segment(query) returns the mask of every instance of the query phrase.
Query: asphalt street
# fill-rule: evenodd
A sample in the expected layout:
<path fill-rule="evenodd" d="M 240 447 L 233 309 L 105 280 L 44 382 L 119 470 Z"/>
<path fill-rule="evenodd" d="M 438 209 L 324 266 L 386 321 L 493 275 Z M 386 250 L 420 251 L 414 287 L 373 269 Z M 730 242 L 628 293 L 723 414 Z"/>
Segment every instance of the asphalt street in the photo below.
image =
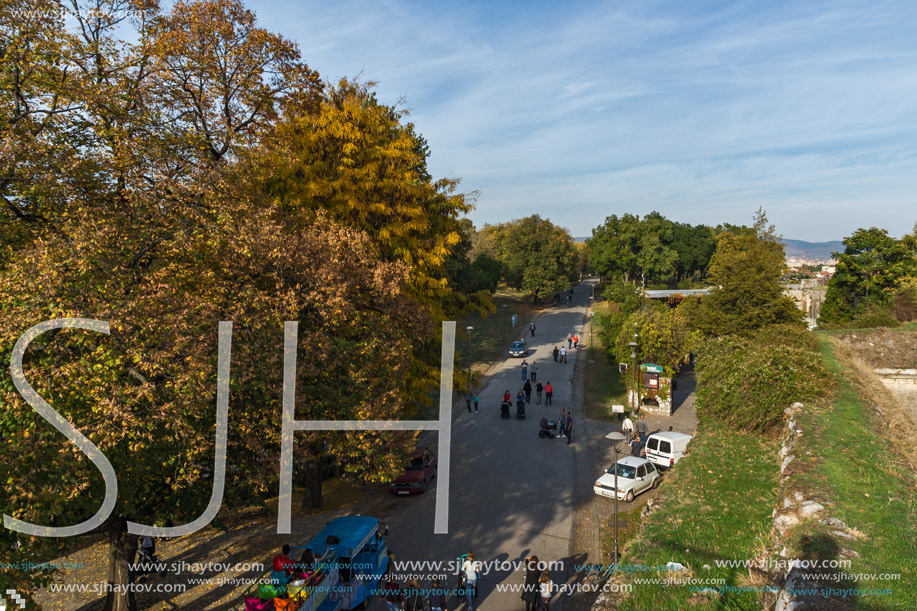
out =
<path fill-rule="evenodd" d="M 426 493 L 409 497 L 392 497 L 378 513 L 390 526 L 389 542 L 397 561 L 452 561 L 472 549 L 478 561 L 516 563 L 520 568 L 525 557 L 534 554 L 544 561 L 564 561 L 566 570 L 553 572 L 554 582 L 565 580 L 577 559 L 571 558 L 574 504 L 574 448 L 583 442 L 580 412 L 574 411 L 573 444 L 567 444 L 565 439 L 540 439 L 538 435 L 540 417 L 556 418 L 562 408 L 569 410 L 573 405 L 573 374 L 577 359 L 589 357 L 585 349 L 569 350 L 566 365 L 553 363 L 552 348 L 566 345 L 567 332 L 579 333 L 582 342 L 585 315 L 592 284 L 584 283 L 575 288 L 573 302 L 545 310 L 537 317 L 535 337 L 530 337 L 528 329 L 517 328 L 519 338 L 523 330 L 531 351 L 526 360 L 537 365 L 539 379 L 554 386 L 553 406 L 537 405 L 534 392 L 524 420 L 515 418 L 515 404 L 508 420 L 500 418 L 501 395 L 508 389 L 514 398 L 521 385 L 520 358 L 506 358 L 491 369 L 486 387 L 480 390 L 480 413 L 468 413 L 463 399 L 457 403 L 453 412 L 451 488 L 449 511 L 449 534 L 433 535 L 435 483 Z M 522 584 L 525 571 L 493 567 L 482 576 L 476 609 L 493 610 L 524 608 L 519 592 L 498 592 L 497 584 Z M 455 598 L 448 609 L 465 609 L 465 601 Z M 453 587 L 456 576 L 450 575 L 445 587 Z M 415 571 L 425 576 L 435 572 L 429 568 Z M 421 579 L 420 587 L 429 587 L 429 581 Z M 373 607 L 382 608 L 381 602 L 374 602 Z"/>

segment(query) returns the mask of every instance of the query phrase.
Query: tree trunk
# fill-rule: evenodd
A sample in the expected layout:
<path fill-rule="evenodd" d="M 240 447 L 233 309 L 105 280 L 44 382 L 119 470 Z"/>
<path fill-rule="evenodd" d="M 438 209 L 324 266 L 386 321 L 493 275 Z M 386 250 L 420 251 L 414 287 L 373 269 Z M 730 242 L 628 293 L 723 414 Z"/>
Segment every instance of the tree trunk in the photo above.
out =
<path fill-rule="evenodd" d="M 107 594 L 103 611 L 137 611 L 133 593 L 129 588 L 131 581 L 129 566 L 134 560 L 137 543 L 137 537 L 127 533 L 127 520 L 123 518 L 113 518 L 108 519 L 109 537 L 109 572 L 108 576 L 109 590 Z"/>
<path fill-rule="evenodd" d="M 305 492 L 302 505 L 304 509 L 321 509 L 324 505 L 324 501 L 322 493 L 322 468 L 319 459 L 309 459 L 304 466 L 305 470 L 303 480 L 305 488 Z"/>

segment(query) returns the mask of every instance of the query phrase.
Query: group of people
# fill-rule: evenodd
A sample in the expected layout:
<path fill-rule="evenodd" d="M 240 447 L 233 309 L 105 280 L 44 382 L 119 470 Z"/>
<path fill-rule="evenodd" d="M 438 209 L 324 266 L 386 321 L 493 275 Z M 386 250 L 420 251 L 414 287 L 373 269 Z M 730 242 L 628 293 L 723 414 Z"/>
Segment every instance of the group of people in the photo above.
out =
<path fill-rule="evenodd" d="M 473 611 L 475 601 L 478 596 L 478 583 L 480 579 L 482 566 L 480 562 L 475 560 L 474 552 L 470 551 L 462 557 L 460 572 L 459 589 L 451 591 L 443 588 L 441 582 L 437 579 L 433 580 L 431 586 L 428 590 L 422 590 L 419 583 L 415 578 L 406 582 L 406 588 L 402 588 L 394 576 L 390 576 L 383 589 L 382 595 L 385 602 L 387 611 L 424 611 L 428 608 L 432 611 L 448 611 L 447 602 L 447 594 L 453 592 L 466 598 L 468 611 Z"/>
<path fill-rule="evenodd" d="M 526 570 L 525 581 L 521 597 L 526 606 L 526 611 L 548 611 L 550 602 L 553 595 L 554 587 L 549 570 L 542 567 L 537 556 L 533 555 L 526 558 Z"/>
<path fill-rule="evenodd" d="M 295 581 L 311 579 L 319 570 L 320 564 L 331 554 L 331 549 L 327 546 L 322 556 L 316 558 L 310 549 L 306 548 L 300 557 L 298 561 L 293 560 L 291 553 L 291 548 L 290 544 L 284 544 L 280 553 L 273 558 L 272 565 L 272 578 L 278 582 L 276 585 L 285 585 Z"/>
<path fill-rule="evenodd" d="M 624 436 L 627 443 L 637 440 L 641 443 L 645 443 L 648 436 L 649 428 L 642 413 L 635 424 L 630 418 L 630 416 L 625 416 L 621 426 L 621 431 Z"/>
<path fill-rule="evenodd" d="M 415 579 L 411 579 L 406 582 L 406 587 L 402 588 L 394 578 L 390 576 L 381 593 L 385 602 L 387 611 L 425 611 L 428 607 L 432 611 L 447 611 L 445 591 L 441 587 L 439 580 L 433 580 L 431 588 L 427 591 L 421 590 L 419 582 Z"/>
<path fill-rule="evenodd" d="M 567 292 L 566 296 L 565 296 L 568 306 L 572 304 L 573 292 L 573 288 L 570 288 Z M 553 295 L 553 303 L 555 306 L 561 301 L 562 297 L 561 293 L 558 292 Z"/>
<path fill-rule="evenodd" d="M 573 429 L 572 410 L 568 412 L 562 408 L 558 421 L 557 419 L 559 433 L 558 438 L 566 438 L 569 445 L 572 441 L 572 427 Z"/>
<path fill-rule="evenodd" d="M 549 380 L 546 384 L 542 384 L 539 380 L 533 387 L 530 381 L 526 380 L 523 386 L 518 392 L 516 396 L 516 402 L 530 403 L 533 389 L 536 396 L 536 405 L 541 405 L 542 396 L 544 393 L 545 399 L 545 405 L 551 405 L 553 396 L 553 387 Z M 504 403 L 510 402 L 512 398 L 508 389 L 506 389 L 502 399 Z"/>
<path fill-rule="evenodd" d="M 531 382 L 535 382 L 537 379 L 538 366 L 533 363 L 530 365 L 524 358 L 521 364 L 521 378 L 522 382 L 526 382 L 530 378 Z"/>

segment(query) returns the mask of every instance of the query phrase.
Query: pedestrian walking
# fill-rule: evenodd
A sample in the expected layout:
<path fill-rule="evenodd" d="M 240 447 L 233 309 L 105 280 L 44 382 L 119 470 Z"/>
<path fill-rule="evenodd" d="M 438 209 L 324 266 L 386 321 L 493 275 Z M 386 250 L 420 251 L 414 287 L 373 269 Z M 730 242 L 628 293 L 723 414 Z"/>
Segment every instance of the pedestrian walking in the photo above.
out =
<path fill-rule="evenodd" d="M 572 411 L 567 413 L 566 430 L 567 443 L 570 444 L 572 441 L 572 432 L 573 424 L 572 415 Z"/>
<path fill-rule="evenodd" d="M 552 405 L 553 388 L 549 380 L 545 387 L 545 396 L 546 398 L 545 405 Z"/>
<path fill-rule="evenodd" d="M 403 591 L 394 577 L 390 577 L 388 582 L 385 585 L 382 593 L 386 604 L 387 611 L 401 611 L 404 607 L 405 597 Z"/>
<path fill-rule="evenodd" d="M 555 346 L 553 350 L 553 359 L 556 364 L 558 362 L 559 354 L 559 350 L 557 346 Z"/>
<path fill-rule="evenodd" d="M 549 606 L 553 593 L 553 583 L 550 576 L 550 573 L 546 568 L 542 573 L 539 579 L 541 606 L 541 611 L 549 611 Z"/>
<path fill-rule="evenodd" d="M 431 611 L 447 611 L 445 593 L 441 587 L 441 584 L 439 580 L 433 580 L 430 595 L 427 600 Z"/>
<path fill-rule="evenodd" d="M 541 404 L 543 389 L 544 388 L 541 382 L 537 382 L 535 387 L 536 397 L 536 404 L 539 405 Z"/>
<path fill-rule="evenodd" d="M 526 403 L 530 403 L 530 399 L 532 391 L 532 387 L 530 381 L 525 381 L 523 388 L 525 395 L 525 399 Z"/>
<path fill-rule="evenodd" d="M 530 369 L 530 376 L 532 383 L 536 382 L 537 378 L 537 373 L 538 369 L 537 365 L 533 362 Z"/>
<path fill-rule="evenodd" d="M 644 419 L 644 415 L 640 415 L 638 422 L 636 424 L 636 429 L 640 436 L 640 442 L 645 444 L 648 433 L 648 426 Z"/>
<path fill-rule="evenodd" d="M 478 393 L 475 392 L 474 395 L 473 401 L 474 405 L 474 409 L 475 413 L 479 413 L 479 398 Z"/>
<path fill-rule="evenodd" d="M 629 445 L 633 437 L 634 429 L 634 425 L 629 416 L 625 416 L 621 426 L 621 432 L 624 434 L 625 440 Z"/>
<path fill-rule="evenodd" d="M 568 344 L 568 349 L 571 348 L 572 348 L 572 344 L 573 338 L 572 332 L 568 332 L 567 338 Z"/>
<path fill-rule="evenodd" d="M 559 431 L 558 438 L 565 438 L 566 420 L 567 416 L 566 415 L 566 410 L 562 409 L 558 418 L 558 429 Z"/>
<path fill-rule="evenodd" d="M 466 404 L 468 412 L 469 413 L 473 412 L 472 411 L 472 405 L 474 397 L 470 390 L 466 393 Z"/>
<path fill-rule="evenodd" d="M 576 349 L 578 344 L 579 338 L 577 334 L 574 334 L 573 339 L 573 348 Z"/>
<path fill-rule="evenodd" d="M 406 598 L 404 607 L 405 611 L 425 611 L 425 605 L 419 583 L 416 579 L 412 579 L 407 582 L 407 591 L 405 594 Z"/>
<path fill-rule="evenodd" d="M 539 611 L 541 595 L 540 590 L 539 580 L 541 573 L 538 567 L 539 563 L 537 556 L 533 556 L 526 558 L 526 569 L 525 580 L 523 590 L 521 597 L 525 604 L 526 611 Z"/>
<path fill-rule="evenodd" d="M 522 381 L 524 382 L 527 378 L 528 363 L 524 359 L 521 365 L 521 373 Z"/>
<path fill-rule="evenodd" d="M 567 349 L 563 347 L 561 347 L 560 352 L 560 363 L 562 364 L 566 364 L 566 359 Z"/>
<path fill-rule="evenodd" d="M 474 551 L 470 551 L 462 565 L 461 569 L 464 574 L 464 588 L 467 600 L 467 607 L 468 611 L 474 611 L 474 600 L 477 588 L 477 584 L 480 574 L 480 563 L 474 561 Z"/>
<path fill-rule="evenodd" d="M 530 325 L 530 332 L 532 337 L 536 336 L 535 335 L 535 327 L 536 329 L 534 322 L 531 322 Z"/>

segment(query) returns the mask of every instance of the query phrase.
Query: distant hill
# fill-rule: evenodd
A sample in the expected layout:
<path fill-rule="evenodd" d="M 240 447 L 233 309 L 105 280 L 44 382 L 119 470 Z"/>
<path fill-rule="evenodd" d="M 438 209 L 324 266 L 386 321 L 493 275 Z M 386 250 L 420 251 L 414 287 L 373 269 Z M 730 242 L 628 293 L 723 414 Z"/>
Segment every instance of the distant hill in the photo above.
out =
<path fill-rule="evenodd" d="M 784 238 L 785 251 L 786 257 L 798 257 L 808 259 L 817 260 L 830 259 L 833 252 L 843 252 L 845 247 L 841 241 L 833 241 L 816 243 L 799 240 L 788 239 Z"/>

